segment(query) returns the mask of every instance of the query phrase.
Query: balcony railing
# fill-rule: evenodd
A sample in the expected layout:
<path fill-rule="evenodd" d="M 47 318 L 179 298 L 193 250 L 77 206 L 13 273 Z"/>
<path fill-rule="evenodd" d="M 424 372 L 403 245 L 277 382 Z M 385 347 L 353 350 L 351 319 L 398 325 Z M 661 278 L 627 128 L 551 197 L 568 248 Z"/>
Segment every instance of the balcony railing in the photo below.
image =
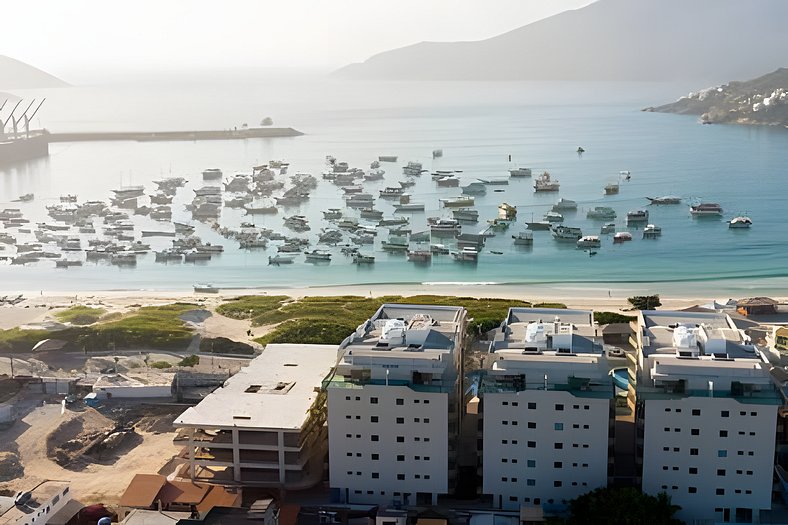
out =
<path fill-rule="evenodd" d="M 612 382 L 609 384 L 588 384 L 580 381 L 569 383 L 554 383 L 534 382 L 528 383 L 519 381 L 505 380 L 497 380 L 492 376 L 485 377 L 480 385 L 479 392 L 484 394 L 503 393 L 509 393 L 525 391 L 558 391 L 567 392 L 576 397 L 604 399 L 612 399 L 614 396 L 614 390 Z"/>
<path fill-rule="evenodd" d="M 323 389 L 331 388 L 360 389 L 366 386 L 372 385 L 379 386 L 404 386 L 418 392 L 433 393 L 451 393 L 454 389 L 454 385 L 426 384 L 420 384 L 405 380 L 356 379 L 352 379 L 341 376 L 333 376 L 335 377 L 323 381 Z"/>

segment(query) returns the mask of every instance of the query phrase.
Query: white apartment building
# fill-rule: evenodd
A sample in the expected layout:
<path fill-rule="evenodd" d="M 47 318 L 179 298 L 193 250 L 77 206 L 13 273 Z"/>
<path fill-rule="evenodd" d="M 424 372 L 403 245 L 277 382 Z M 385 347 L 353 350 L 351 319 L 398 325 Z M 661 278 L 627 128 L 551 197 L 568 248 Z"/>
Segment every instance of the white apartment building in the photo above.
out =
<path fill-rule="evenodd" d="M 334 375 L 326 383 L 328 408 L 330 484 L 335 498 L 345 503 L 402 504 L 436 504 L 438 495 L 449 493 L 454 469 L 461 388 L 462 353 L 467 322 L 465 309 L 460 307 L 396 305 L 386 304 L 344 341 L 339 348 L 339 361 Z"/>
<path fill-rule="evenodd" d="M 289 489 L 308 488 L 322 481 L 327 447 L 327 433 L 325 427 L 325 396 L 321 385 L 336 363 L 336 345 L 269 344 L 262 353 L 194 407 L 189 408 L 175 420 L 174 426 L 179 429 L 175 442 L 184 446 L 181 456 L 188 461 L 190 477 L 194 480 L 224 481 Z"/>
<path fill-rule="evenodd" d="M 522 506 L 539 506 L 548 511 L 560 510 L 571 499 L 597 488 L 606 486 L 612 468 L 611 449 L 614 427 L 614 392 L 600 329 L 594 324 L 592 311 L 530 308 L 512 308 L 490 347 L 491 366 L 482 372 L 479 388 L 483 420 L 483 494 L 492 495 L 494 506 L 514 511 Z"/>
<path fill-rule="evenodd" d="M 726 314 L 659 311 L 644 311 L 639 314 L 637 333 L 636 418 L 642 490 L 650 495 L 665 491 L 682 510 L 676 516 L 688 523 L 759 522 L 760 511 L 770 509 L 775 455 L 775 428 L 782 397 L 772 383 L 768 361 Z"/>

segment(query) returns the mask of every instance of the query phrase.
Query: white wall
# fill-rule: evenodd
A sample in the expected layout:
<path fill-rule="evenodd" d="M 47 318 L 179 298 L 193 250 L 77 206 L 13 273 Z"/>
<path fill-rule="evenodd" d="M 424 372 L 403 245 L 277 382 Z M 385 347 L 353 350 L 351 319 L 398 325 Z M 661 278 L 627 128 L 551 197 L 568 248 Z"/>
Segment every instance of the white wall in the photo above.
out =
<path fill-rule="evenodd" d="M 153 385 L 149 386 L 125 387 L 122 386 L 108 387 L 98 387 L 94 386 L 93 390 L 101 399 L 105 399 L 111 396 L 111 398 L 166 398 L 172 396 L 172 388 L 170 385 L 162 386 Z"/>
<path fill-rule="evenodd" d="M 422 393 L 405 386 L 368 385 L 357 389 L 328 387 L 328 408 L 330 487 L 340 489 L 342 498 L 354 503 L 389 503 L 395 500 L 404 502 L 403 493 L 410 493 L 408 504 L 416 504 L 416 493 L 444 494 L 448 492 L 448 393 Z M 378 436 L 379 441 L 372 441 L 372 435 Z M 401 406 L 396 403 L 397 399 L 403 400 Z M 404 479 L 398 479 L 398 474 L 404 474 Z M 378 403 L 372 403 L 372 398 L 377 398 Z M 404 461 L 398 461 L 398 456 L 404 457 Z M 403 437 L 402 442 L 397 441 L 398 436 Z M 378 454 L 378 459 L 373 459 L 373 454 Z M 377 422 L 372 421 L 373 416 L 378 418 Z M 403 423 L 396 423 L 399 417 Z"/>
<path fill-rule="evenodd" d="M 608 440 L 610 413 L 610 400 L 575 397 L 569 392 L 534 390 L 508 393 L 485 393 L 483 399 L 483 492 L 494 496 L 494 505 L 507 509 L 518 509 L 521 504 L 534 504 L 537 497 L 539 504 L 562 503 L 596 488 L 607 486 L 608 460 Z M 562 449 L 555 449 L 555 443 L 562 443 Z M 555 405 L 563 405 L 563 410 L 557 410 Z M 535 408 L 529 408 L 529 403 L 536 403 Z"/>
<path fill-rule="evenodd" d="M 683 508 L 676 516 L 682 519 L 722 519 L 715 512 L 715 508 L 730 508 L 732 518 L 737 507 L 754 509 L 753 515 L 757 516 L 757 509 L 771 509 L 771 498 L 777 412 L 777 406 L 744 404 L 730 398 L 687 397 L 682 399 L 645 401 L 645 416 L 642 488 L 645 493 L 656 494 L 663 491 L 671 496 L 672 502 Z M 727 437 L 721 437 L 720 431 L 727 431 Z M 722 411 L 727 411 L 728 417 L 722 417 Z M 692 454 L 691 449 L 697 449 L 697 455 Z M 699 415 L 693 415 L 693 410 L 700 411 Z M 724 494 L 717 494 L 718 489 L 724 490 Z"/>

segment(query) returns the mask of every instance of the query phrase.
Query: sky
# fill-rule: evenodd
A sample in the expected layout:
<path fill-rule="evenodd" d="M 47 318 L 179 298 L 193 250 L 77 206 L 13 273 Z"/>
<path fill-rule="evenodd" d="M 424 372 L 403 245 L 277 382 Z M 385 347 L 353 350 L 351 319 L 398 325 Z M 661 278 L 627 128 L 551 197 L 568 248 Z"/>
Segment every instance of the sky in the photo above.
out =
<path fill-rule="evenodd" d="M 0 9 L 4 22 L 0 37 L 0 53 L 28 63 L 73 82 L 143 71 L 159 71 L 255 68 L 303 68 L 329 70 L 360 61 L 380 52 L 424 41 L 453 41 L 485 39 L 560 12 L 589 4 L 592 0 L 66 0 L 3 0 Z"/>

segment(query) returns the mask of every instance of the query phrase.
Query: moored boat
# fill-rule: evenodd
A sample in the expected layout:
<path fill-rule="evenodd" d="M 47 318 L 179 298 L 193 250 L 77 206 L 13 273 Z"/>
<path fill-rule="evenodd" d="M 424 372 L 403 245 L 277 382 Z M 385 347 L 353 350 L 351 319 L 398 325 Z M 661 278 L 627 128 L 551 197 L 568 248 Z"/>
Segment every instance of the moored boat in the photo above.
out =
<path fill-rule="evenodd" d="M 533 243 L 533 231 L 527 230 L 518 233 L 518 234 L 512 236 L 515 245 L 526 246 L 531 246 Z"/>
<path fill-rule="evenodd" d="M 520 167 L 518 168 L 509 169 L 510 176 L 514 178 L 521 177 L 530 177 L 532 174 L 532 169 L 524 167 Z"/>
<path fill-rule="evenodd" d="M 729 221 L 728 224 L 729 228 L 734 229 L 743 229 L 750 228 L 752 224 L 752 220 L 746 216 L 737 216 Z"/>
<path fill-rule="evenodd" d="M 648 224 L 644 229 L 642 235 L 643 239 L 655 239 L 661 236 L 662 231 L 660 227 L 653 224 Z"/>
<path fill-rule="evenodd" d="M 717 203 L 701 203 L 690 206 L 690 212 L 693 217 L 702 217 L 706 216 L 713 217 L 718 217 L 722 215 L 722 210 L 721 206 Z"/>
<path fill-rule="evenodd" d="M 614 244 L 618 244 L 633 240 L 632 239 L 632 237 L 631 233 L 627 232 L 618 232 L 614 234 L 613 240 Z"/>
<path fill-rule="evenodd" d="M 597 248 L 601 247 L 601 241 L 599 237 L 594 235 L 590 235 L 582 237 L 576 241 L 576 246 L 582 249 L 593 248 Z"/>
<path fill-rule="evenodd" d="M 581 229 L 577 227 L 572 227 L 560 225 L 555 227 L 551 230 L 553 238 L 558 241 L 568 241 L 575 242 L 583 237 Z"/>

